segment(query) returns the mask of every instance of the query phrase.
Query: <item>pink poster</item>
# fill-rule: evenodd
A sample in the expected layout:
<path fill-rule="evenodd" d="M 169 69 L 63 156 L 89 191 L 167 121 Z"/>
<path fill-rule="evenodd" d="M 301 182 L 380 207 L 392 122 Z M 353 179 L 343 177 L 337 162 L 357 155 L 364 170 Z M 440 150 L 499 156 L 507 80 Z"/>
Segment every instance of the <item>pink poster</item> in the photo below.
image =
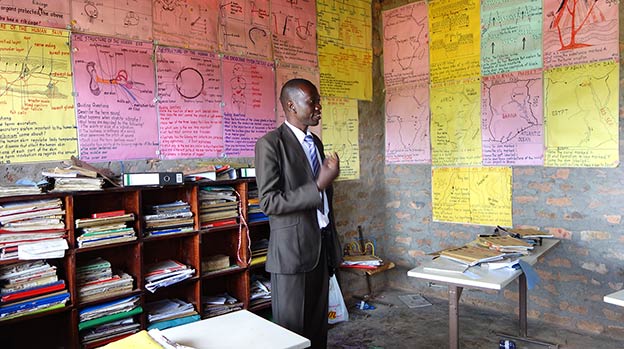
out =
<path fill-rule="evenodd" d="M 269 59 L 273 57 L 272 53 L 270 29 L 269 0 L 221 0 L 219 7 L 219 45 L 220 51 L 233 54 Z"/>
<path fill-rule="evenodd" d="M 110 36 L 117 36 L 139 40 L 152 40 L 152 0 L 115 0 L 103 2 L 98 2 L 90 0 L 72 0 L 72 29 L 76 32 L 99 34 Z"/>
<path fill-rule="evenodd" d="M 219 5 L 217 0 L 153 0 L 153 35 L 158 44 L 172 46 L 195 49 L 212 51 L 216 51 L 217 47 L 217 33 L 218 11 Z"/>
<path fill-rule="evenodd" d="M 386 94 L 386 164 L 431 164 L 431 158 L 429 124 L 429 89 L 427 84 L 420 85 L 408 85 L 387 89 Z"/>
<path fill-rule="evenodd" d="M 2 0 L 0 3 L 0 22 L 8 22 L 26 25 L 40 26 L 66 29 L 70 23 L 70 5 L 69 0 L 39 0 L 35 1 L 13 0 Z"/>
<path fill-rule="evenodd" d="M 223 122 L 220 111 L 220 103 L 222 98 L 220 72 L 220 62 L 217 54 L 175 48 L 157 47 L 157 75 L 159 100 L 160 150 L 161 157 L 165 159 L 219 157 L 223 150 Z"/>
<path fill-rule="evenodd" d="M 482 77 L 482 105 L 481 109 L 482 129 L 482 148 L 483 164 L 496 166 L 531 165 L 543 165 L 544 145 L 543 133 L 544 129 L 543 116 L 543 109 L 542 74 L 541 70 L 532 70 L 528 71 L 518 72 Z"/>
<path fill-rule="evenodd" d="M 279 97 L 282 87 L 288 80 L 296 78 L 302 78 L 311 81 L 317 88 L 320 92 L 320 74 L 318 69 L 314 68 L 281 64 L 277 66 L 276 73 L 276 101 L 277 117 L 276 126 L 281 125 L 285 119 L 285 114 L 280 102 Z M 311 127 L 311 131 L 321 138 L 322 131 L 322 119 L 318 126 Z"/>
<path fill-rule="evenodd" d="M 429 61 L 427 8 L 426 3 L 423 1 L 406 5 L 383 12 L 384 79 L 386 88 L 410 83 L 428 81 L 429 77 Z"/>
<path fill-rule="evenodd" d="M 223 56 L 222 64 L 223 96 L 224 133 L 225 143 L 225 155 L 229 157 L 252 157 L 254 153 L 254 147 L 257 139 L 275 127 L 275 88 L 274 67 L 272 62 L 263 61 L 247 58 L 228 56 Z"/>
<path fill-rule="evenodd" d="M 603 0 L 587 1 L 557 0 L 545 0 L 543 6 L 544 17 L 543 22 L 543 48 L 544 68 L 548 69 L 553 67 L 574 65 L 591 62 L 618 59 L 618 1 Z"/>
<path fill-rule="evenodd" d="M 273 39 L 274 53 L 274 57 L 281 62 L 305 66 L 318 67 L 316 34 L 317 30 L 316 25 L 316 2 L 313 0 L 273 0 L 271 3 L 271 32 Z"/>
<path fill-rule="evenodd" d="M 119 160 L 152 158 L 157 157 L 158 143 L 157 120 L 156 108 L 154 103 L 155 93 L 154 64 L 152 60 L 153 47 L 151 43 L 125 40 L 113 38 L 74 34 L 72 38 L 74 81 L 76 92 L 76 110 L 81 160 L 92 161 Z"/>

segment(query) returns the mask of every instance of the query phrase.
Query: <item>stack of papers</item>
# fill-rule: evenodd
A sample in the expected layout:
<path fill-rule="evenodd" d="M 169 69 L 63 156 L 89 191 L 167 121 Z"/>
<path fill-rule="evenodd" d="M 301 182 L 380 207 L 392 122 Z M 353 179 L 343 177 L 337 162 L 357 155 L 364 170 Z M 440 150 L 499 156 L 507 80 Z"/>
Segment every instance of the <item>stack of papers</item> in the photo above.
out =
<path fill-rule="evenodd" d="M 533 249 L 533 245 L 526 242 L 520 239 L 517 239 L 510 236 L 479 236 L 475 241 L 476 245 L 494 250 L 501 252 L 512 253 L 519 253 L 528 254 L 528 251 Z"/>
<path fill-rule="evenodd" d="M 69 298 L 69 294 L 66 290 L 64 280 L 58 278 L 56 267 L 49 264 L 42 260 L 3 265 L 0 269 L 0 318 L 2 320 L 21 316 L 52 309 L 63 307 L 65 303 Z"/>
<path fill-rule="evenodd" d="M 11 196 L 26 195 L 41 194 L 41 189 L 37 185 L 33 184 L 34 185 L 4 185 L 0 186 L 0 197 Z"/>
<path fill-rule="evenodd" d="M 456 261 L 467 265 L 472 266 L 485 262 L 500 260 L 505 257 L 505 253 L 476 246 L 462 246 L 439 251 L 440 258 L 441 257 Z"/>
<path fill-rule="evenodd" d="M 122 314 L 126 317 L 119 320 L 109 322 L 84 329 L 80 333 L 81 342 L 85 348 L 96 348 L 115 340 L 120 339 L 130 334 L 137 333 L 140 329 L 140 324 L 134 316 L 126 314 Z M 130 312 L 136 312 L 138 315 L 142 310 L 141 306 Z"/>
<path fill-rule="evenodd" d="M 8 203 L 0 205 L 0 260 L 13 259 L 19 256 L 19 246 L 29 243 L 40 243 L 47 240 L 56 240 L 51 245 L 41 244 L 31 246 L 30 251 L 37 252 L 31 257 L 27 257 L 28 253 L 23 256 L 27 258 L 59 258 L 64 256 L 64 250 L 68 248 L 60 247 L 59 240 L 64 240 L 66 236 L 64 219 L 65 212 L 62 207 L 62 202 L 60 198 L 51 199 Z"/>
<path fill-rule="evenodd" d="M 253 240 L 251 243 L 251 257 L 252 257 L 250 265 L 254 265 L 259 264 L 266 262 L 268 250 L 269 243 L 268 239 L 261 239 L 257 240 Z"/>
<path fill-rule="evenodd" d="M 71 191 L 94 190 L 100 190 L 104 183 L 104 179 L 97 176 L 97 172 L 77 166 L 69 166 L 65 168 L 60 168 L 58 167 L 42 171 L 43 176 L 53 179 L 54 187 L 53 191 Z"/>
<path fill-rule="evenodd" d="M 258 192 L 257 185 L 250 185 L 248 192 L 248 219 L 249 223 L 267 221 L 269 220 L 268 216 L 264 214 L 260 207 L 259 193 Z"/>
<path fill-rule="evenodd" d="M 146 304 L 146 308 L 148 315 L 148 330 L 156 328 L 160 330 L 181 325 L 199 320 L 200 316 L 194 308 L 193 304 L 185 302 L 179 299 L 164 299 Z"/>
<path fill-rule="evenodd" d="M 139 296 L 132 296 L 100 304 L 82 309 L 79 313 L 79 327 L 81 342 L 86 347 L 96 347 L 135 332 L 139 331 L 139 323 L 133 318 L 144 310 L 139 306 L 140 300 Z"/>
<path fill-rule="evenodd" d="M 199 198 L 199 214 L 200 224 L 202 228 L 208 228 L 229 225 L 233 225 L 237 224 L 239 216 L 239 204 L 236 193 L 233 187 L 229 186 L 205 186 L 200 187 Z"/>
<path fill-rule="evenodd" d="M 526 239 L 547 238 L 553 238 L 554 236 L 553 234 L 545 232 L 543 232 L 533 229 L 507 229 L 507 232 L 514 237 L 522 239 Z"/>
<path fill-rule="evenodd" d="M 145 288 L 153 293 L 159 288 L 168 286 L 190 278 L 194 276 L 195 270 L 188 266 L 174 260 L 162 260 L 147 267 L 145 282 L 146 280 Z"/>
<path fill-rule="evenodd" d="M 149 236 L 155 236 L 195 231 L 194 230 L 194 223 L 193 214 L 188 203 L 179 200 L 169 203 L 149 206 L 146 211 L 151 213 L 144 216 L 145 224 L 148 237 Z"/>
<path fill-rule="evenodd" d="M 243 309 L 243 302 L 240 301 L 226 292 L 226 293 L 215 295 L 202 297 L 202 302 L 204 311 L 202 315 L 206 318 L 212 317 Z"/>
<path fill-rule="evenodd" d="M 78 247 L 85 247 L 105 245 L 115 243 L 129 241 L 133 241 L 137 239 L 134 228 L 127 226 L 127 222 L 134 222 L 134 215 L 121 210 L 113 213 L 107 214 L 102 213 L 93 215 L 97 218 L 86 218 L 76 219 L 76 227 L 81 234 L 77 238 Z"/>
<path fill-rule="evenodd" d="M 250 300 L 250 306 L 256 306 L 267 303 L 271 301 L 271 285 L 270 280 L 260 275 L 253 275 L 253 280 L 251 281 Z"/>
<path fill-rule="evenodd" d="M 132 291 L 134 282 L 133 277 L 123 272 L 117 272 L 117 274 L 113 274 L 110 262 L 100 258 L 98 258 L 76 267 L 76 280 L 78 293 L 78 297 L 81 302 L 86 302 L 127 293 Z"/>
<path fill-rule="evenodd" d="M 382 265 L 383 263 L 382 259 L 376 256 L 372 255 L 357 255 L 355 256 L 344 256 L 343 259 L 342 267 L 349 268 L 374 269 Z"/>

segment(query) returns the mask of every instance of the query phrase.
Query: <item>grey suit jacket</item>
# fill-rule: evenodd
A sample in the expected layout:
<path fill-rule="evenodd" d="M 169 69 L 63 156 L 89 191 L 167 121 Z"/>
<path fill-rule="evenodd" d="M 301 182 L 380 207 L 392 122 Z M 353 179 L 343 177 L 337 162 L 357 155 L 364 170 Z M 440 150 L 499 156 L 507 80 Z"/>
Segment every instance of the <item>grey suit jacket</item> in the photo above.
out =
<path fill-rule="evenodd" d="M 290 274 L 310 271 L 316 266 L 319 260 L 321 244 L 321 234 L 317 219 L 317 209 L 322 207 L 322 200 L 318 190 L 306 155 L 296 137 L 287 125 L 283 125 L 268 133 L 257 141 L 255 151 L 256 180 L 258 185 L 261 209 L 269 216 L 270 226 L 270 238 L 266 266 L 266 271 L 274 273 Z M 338 268 L 341 252 L 334 224 L 332 201 L 333 191 L 331 187 L 325 190 L 328 197 L 330 222 L 326 230 L 330 232 L 328 240 L 329 268 Z M 314 134 L 314 139 L 322 159 L 325 158 L 322 142 Z"/>

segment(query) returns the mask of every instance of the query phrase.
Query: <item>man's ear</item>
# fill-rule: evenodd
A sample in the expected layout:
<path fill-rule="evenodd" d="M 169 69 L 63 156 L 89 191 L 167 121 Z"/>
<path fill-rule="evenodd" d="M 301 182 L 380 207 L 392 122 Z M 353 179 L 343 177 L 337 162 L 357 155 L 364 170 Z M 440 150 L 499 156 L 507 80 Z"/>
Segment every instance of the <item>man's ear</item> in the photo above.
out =
<path fill-rule="evenodd" d="M 293 102 L 291 101 L 289 101 L 288 104 L 288 108 L 293 112 L 295 112 L 295 107 Z"/>

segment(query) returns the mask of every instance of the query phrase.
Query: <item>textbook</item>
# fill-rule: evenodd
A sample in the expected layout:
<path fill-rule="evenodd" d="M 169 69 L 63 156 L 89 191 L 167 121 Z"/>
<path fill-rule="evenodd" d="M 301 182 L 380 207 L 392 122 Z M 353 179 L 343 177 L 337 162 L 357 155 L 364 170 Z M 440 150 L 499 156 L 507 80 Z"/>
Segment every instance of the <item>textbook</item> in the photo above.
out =
<path fill-rule="evenodd" d="M 440 257 L 448 258 L 449 259 L 472 266 L 482 263 L 502 259 L 506 254 L 498 251 L 480 247 L 472 246 L 462 246 L 460 247 L 452 248 L 440 251 L 439 253 Z"/>

